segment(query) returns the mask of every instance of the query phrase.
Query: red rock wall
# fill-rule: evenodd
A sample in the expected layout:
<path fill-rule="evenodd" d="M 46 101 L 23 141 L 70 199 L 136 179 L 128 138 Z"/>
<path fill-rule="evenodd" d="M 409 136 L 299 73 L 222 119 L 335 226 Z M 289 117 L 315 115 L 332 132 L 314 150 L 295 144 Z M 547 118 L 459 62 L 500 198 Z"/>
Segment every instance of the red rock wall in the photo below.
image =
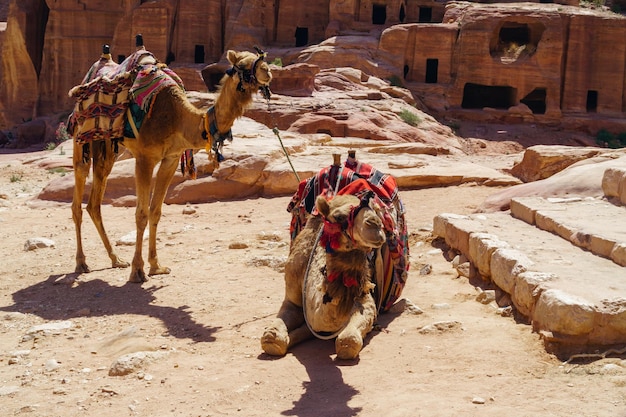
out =
<path fill-rule="evenodd" d="M 451 68 L 454 81 L 448 95 L 449 105 L 462 107 L 467 84 L 510 88 L 514 90 L 511 105 L 517 103 L 537 88 L 546 90 L 545 106 L 546 117 L 560 117 L 561 68 L 565 42 L 566 29 L 563 20 L 557 10 L 540 10 L 528 5 L 523 6 L 513 5 L 509 8 L 499 4 L 498 8 L 476 5 L 469 8 L 458 22 L 460 31 L 454 50 L 454 61 Z M 508 27 L 525 28 L 529 35 L 529 41 L 518 57 L 498 48 L 505 48 L 499 40 L 503 29 Z"/>
<path fill-rule="evenodd" d="M 0 45 L 1 59 L 0 64 L 0 128 L 5 129 L 23 121 L 28 120 L 35 116 L 35 104 L 38 96 L 37 81 L 37 75 L 34 65 L 28 52 L 26 41 L 20 27 L 20 22 L 26 19 L 25 13 L 14 4 L 12 4 L 7 26 L 3 36 L 3 41 Z"/>
<path fill-rule="evenodd" d="M 609 20 L 600 16 L 576 15 L 570 17 L 569 32 L 565 61 L 564 79 L 568 81 L 564 86 L 562 108 L 564 112 L 587 112 L 588 91 L 597 91 L 597 104 L 595 110 L 591 107 L 590 112 L 602 113 L 609 115 L 617 115 L 625 111 L 624 105 L 626 101 L 624 88 L 625 84 L 626 31 L 626 21 L 622 18 L 618 19 L 614 16 Z M 589 104 L 593 106 L 592 99 Z"/>
<path fill-rule="evenodd" d="M 453 47 L 457 34 L 457 26 L 450 24 L 415 25 L 415 39 L 413 50 L 409 50 L 409 57 L 412 58 L 409 64 L 409 71 L 406 78 L 408 81 L 427 82 L 427 68 L 429 60 L 436 60 L 437 66 L 436 83 L 445 84 L 451 83 L 452 79 L 452 65 L 454 48 Z"/>
<path fill-rule="evenodd" d="M 284 46 L 296 46 L 296 28 L 307 28 L 308 32 L 308 40 L 307 44 L 319 43 L 325 39 L 325 31 L 329 21 L 329 0 L 311 1 L 291 0 L 289 1 L 281 0 L 277 15 L 278 16 L 276 32 L 276 44 Z"/>
<path fill-rule="evenodd" d="M 125 10 L 121 2 L 90 2 L 88 8 L 84 1 L 74 1 L 67 0 L 63 1 L 49 1 L 50 11 L 46 31 L 42 61 L 42 67 L 39 79 L 39 115 L 49 114 L 71 108 L 73 103 L 69 98 L 67 94 L 70 89 L 79 83 L 93 62 L 97 60 L 101 52 L 103 44 L 110 44 L 117 24 L 124 14 Z M 115 56 L 121 52 L 113 47 L 112 52 Z"/>
<path fill-rule="evenodd" d="M 204 48 L 205 55 L 203 63 L 209 63 L 218 61 L 222 54 L 223 41 L 222 32 L 223 23 L 222 18 L 221 0 L 180 0 L 176 15 L 176 26 L 174 40 L 175 60 L 179 62 L 196 63 L 196 45 Z"/>

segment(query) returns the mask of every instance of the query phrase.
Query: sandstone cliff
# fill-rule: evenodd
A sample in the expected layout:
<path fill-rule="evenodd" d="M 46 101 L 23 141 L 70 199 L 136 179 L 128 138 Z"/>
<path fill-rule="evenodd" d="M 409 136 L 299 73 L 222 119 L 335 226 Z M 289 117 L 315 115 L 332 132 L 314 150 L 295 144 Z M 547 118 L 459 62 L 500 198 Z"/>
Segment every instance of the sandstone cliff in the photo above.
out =
<path fill-rule="evenodd" d="M 201 78 L 202 68 L 212 64 L 218 73 L 224 70 L 223 52 L 229 48 L 250 49 L 257 44 L 270 52 L 269 60 L 280 58 L 283 65 L 304 63 L 324 69 L 351 67 L 409 89 L 418 108 L 441 117 L 510 123 L 539 123 L 581 130 L 594 134 L 603 127 L 615 132 L 626 130 L 622 121 L 626 106 L 626 42 L 626 18 L 618 14 L 569 6 L 576 2 L 564 1 L 560 4 L 520 3 L 479 4 L 466 2 L 337 0 L 304 3 L 294 0 L 271 2 L 256 0 L 174 0 L 105 2 L 98 0 L 10 0 L 5 31 L 0 31 L 1 62 L 0 129 L 9 129 L 27 119 L 70 111 L 72 103 L 66 92 L 82 78 L 104 44 L 110 44 L 114 58 L 119 61 L 133 51 L 135 33 L 143 33 L 148 49 L 179 72 L 189 89 L 198 90 L 214 86 L 215 80 Z"/>

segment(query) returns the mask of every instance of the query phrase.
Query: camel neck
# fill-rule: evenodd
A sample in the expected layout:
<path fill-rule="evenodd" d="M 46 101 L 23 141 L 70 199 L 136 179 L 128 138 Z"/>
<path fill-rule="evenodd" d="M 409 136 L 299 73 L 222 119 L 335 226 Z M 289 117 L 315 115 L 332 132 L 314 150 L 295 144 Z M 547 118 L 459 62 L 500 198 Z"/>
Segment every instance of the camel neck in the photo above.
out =
<path fill-rule="evenodd" d="M 238 80 L 233 77 L 228 77 L 222 86 L 214 105 L 217 126 L 220 134 L 226 134 L 232 127 L 236 119 L 242 116 L 247 106 L 252 100 L 253 91 L 246 90 L 241 91 L 237 88 Z"/>

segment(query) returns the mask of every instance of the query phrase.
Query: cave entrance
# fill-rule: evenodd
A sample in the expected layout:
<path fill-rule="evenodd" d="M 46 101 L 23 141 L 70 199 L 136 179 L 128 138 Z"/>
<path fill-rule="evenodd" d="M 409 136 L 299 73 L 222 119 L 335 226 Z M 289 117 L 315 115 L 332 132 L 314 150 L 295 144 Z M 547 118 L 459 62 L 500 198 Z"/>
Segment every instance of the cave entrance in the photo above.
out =
<path fill-rule="evenodd" d="M 295 33 L 295 46 L 297 47 L 306 46 L 308 43 L 308 28 L 306 27 L 297 27 Z"/>
<path fill-rule="evenodd" d="M 594 112 L 594 114 L 597 110 L 598 98 L 598 92 L 595 90 L 588 90 L 587 93 L 586 108 L 587 112 Z"/>
<path fill-rule="evenodd" d="M 504 63 L 511 63 L 523 58 L 531 56 L 536 52 L 539 43 L 545 30 L 545 26 L 541 22 L 529 23 L 523 23 L 512 21 L 505 21 L 493 35 L 490 41 L 490 53 L 492 57 L 498 58 Z"/>
<path fill-rule="evenodd" d="M 525 24 L 517 24 L 509 23 L 501 28 L 499 34 L 499 41 L 502 43 L 515 43 L 519 45 L 524 45 L 530 42 L 530 34 L 528 26 Z"/>
<path fill-rule="evenodd" d="M 205 61 L 205 50 L 204 45 L 195 45 L 194 58 L 194 63 L 198 64 L 200 63 L 204 63 Z"/>
<path fill-rule="evenodd" d="M 467 83 L 464 87 L 462 104 L 462 108 L 467 109 L 481 109 L 485 107 L 489 107 L 499 109 L 507 109 L 516 104 L 516 89 L 509 86 L 489 86 L 471 83 Z"/>
<path fill-rule="evenodd" d="M 426 71 L 425 82 L 428 83 L 437 83 L 438 75 L 438 59 L 432 59 L 430 58 L 426 60 Z"/>
<path fill-rule="evenodd" d="M 386 21 L 386 6 L 384 5 L 373 4 L 372 13 L 372 23 L 376 25 L 384 25 Z"/>
<path fill-rule="evenodd" d="M 545 88 L 536 88 L 526 96 L 519 101 L 529 107 L 533 114 L 545 114 L 546 110 L 546 97 L 547 93 Z"/>
<path fill-rule="evenodd" d="M 406 16 L 406 14 L 404 4 L 402 4 L 400 8 L 399 17 L 399 19 L 400 23 L 404 23 Z"/>
<path fill-rule="evenodd" d="M 430 7 L 419 7 L 419 13 L 418 22 L 423 23 L 427 23 L 432 21 L 432 8 Z"/>

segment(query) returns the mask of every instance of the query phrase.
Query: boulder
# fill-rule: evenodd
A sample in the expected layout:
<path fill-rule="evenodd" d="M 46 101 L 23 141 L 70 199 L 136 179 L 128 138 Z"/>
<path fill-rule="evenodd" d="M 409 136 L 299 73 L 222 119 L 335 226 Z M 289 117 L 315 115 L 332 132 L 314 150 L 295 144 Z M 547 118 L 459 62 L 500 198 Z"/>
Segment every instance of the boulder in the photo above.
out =
<path fill-rule="evenodd" d="M 521 162 L 513 166 L 510 173 L 525 182 L 530 182 L 547 178 L 575 163 L 581 160 L 587 159 L 611 151 L 606 149 L 598 148 L 587 148 L 563 146 L 545 145 L 536 145 L 526 149 Z"/>

